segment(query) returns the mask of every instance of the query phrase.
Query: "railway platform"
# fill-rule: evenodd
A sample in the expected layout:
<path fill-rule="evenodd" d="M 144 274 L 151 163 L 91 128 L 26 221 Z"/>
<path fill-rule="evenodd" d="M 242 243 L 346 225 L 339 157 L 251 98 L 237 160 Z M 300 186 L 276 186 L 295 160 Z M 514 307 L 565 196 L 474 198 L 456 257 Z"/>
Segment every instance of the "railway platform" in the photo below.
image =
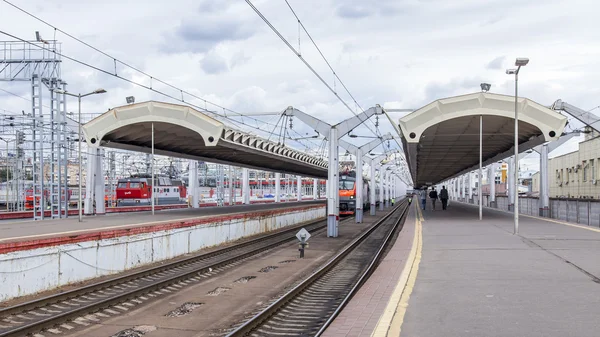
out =
<path fill-rule="evenodd" d="M 451 201 L 447 211 L 428 209 L 422 212 L 415 204 L 401 234 L 381 265 L 326 331 L 325 336 L 407 336 L 416 337 L 443 336 L 597 336 L 600 324 L 596 317 L 600 299 L 596 294 L 600 285 L 600 265 L 597 257 L 600 252 L 600 229 L 540 218 L 520 216 L 520 234 L 513 235 L 512 213 L 484 208 L 483 220 L 478 220 L 478 207 Z"/>
<path fill-rule="evenodd" d="M 31 220 L 4 221 L 0 222 L 0 245 L 4 243 L 44 239 L 62 236 L 70 236 L 95 233 L 109 229 L 115 230 L 120 229 L 129 230 L 133 228 L 159 225 L 167 223 L 186 221 L 203 217 L 235 214 L 248 212 L 273 210 L 304 205 L 315 205 L 324 204 L 324 200 L 311 200 L 299 202 L 270 203 L 219 207 L 213 206 L 197 208 L 169 209 L 162 210 L 152 215 L 150 211 L 107 214 L 99 216 L 86 216 L 81 223 L 76 216 L 63 219 L 49 219 L 42 222 Z"/>
<path fill-rule="evenodd" d="M 320 200 L 309 201 L 231 206 L 227 207 L 209 207 L 197 209 L 176 209 L 157 212 L 153 215 L 149 212 L 85 217 L 82 223 L 76 218 L 58 219 L 39 221 L 0 222 L 0 281 L 7 286 L 0 294 L 0 301 L 54 289 L 61 286 L 116 273 L 192 253 L 204 248 L 217 246 L 255 235 L 316 220 L 325 217 L 325 202 Z"/>

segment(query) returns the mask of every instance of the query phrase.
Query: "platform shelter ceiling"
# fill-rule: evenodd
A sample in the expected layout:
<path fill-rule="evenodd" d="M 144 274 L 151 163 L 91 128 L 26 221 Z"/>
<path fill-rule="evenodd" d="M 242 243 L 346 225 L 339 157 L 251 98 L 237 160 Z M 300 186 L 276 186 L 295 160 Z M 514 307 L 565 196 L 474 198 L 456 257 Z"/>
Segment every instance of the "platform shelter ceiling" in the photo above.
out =
<path fill-rule="evenodd" d="M 479 162 L 479 144 L 480 116 L 483 122 L 483 166 L 487 165 L 510 156 L 514 154 L 514 127 L 515 97 L 481 92 L 437 100 L 403 117 L 399 121 L 404 149 L 414 183 L 417 188 L 427 185 L 434 184 L 478 168 Z M 526 151 L 537 145 L 558 139 L 562 133 L 567 122 L 566 117 L 537 103 L 526 98 L 518 98 L 519 124 L 519 152 Z"/>
<path fill-rule="evenodd" d="M 245 132 L 234 129 L 215 119 L 188 106 L 154 101 L 150 101 L 113 108 L 82 126 L 88 146 L 97 146 L 151 153 L 152 139 L 152 124 L 154 124 L 154 145 L 156 154 L 176 157 L 286 173 L 318 178 L 327 178 L 327 161 Z"/>

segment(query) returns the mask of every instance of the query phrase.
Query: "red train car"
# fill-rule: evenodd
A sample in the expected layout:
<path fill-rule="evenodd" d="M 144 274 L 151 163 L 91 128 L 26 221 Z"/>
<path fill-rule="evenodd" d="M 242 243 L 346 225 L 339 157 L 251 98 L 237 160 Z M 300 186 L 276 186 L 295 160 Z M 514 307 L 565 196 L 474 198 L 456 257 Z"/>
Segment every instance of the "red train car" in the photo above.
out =
<path fill-rule="evenodd" d="M 143 175 L 136 175 L 128 178 L 119 179 L 116 188 L 116 200 L 117 206 L 124 206 L 147 205 L 151 204 L 153 195 L 155 196 L 155 204 L 160 205 L 185 203 L 186 199 L 186 188 L 181 180 L 173 180 L 165 176 L 155 176 L 153 185 L 151 176 Z"/>

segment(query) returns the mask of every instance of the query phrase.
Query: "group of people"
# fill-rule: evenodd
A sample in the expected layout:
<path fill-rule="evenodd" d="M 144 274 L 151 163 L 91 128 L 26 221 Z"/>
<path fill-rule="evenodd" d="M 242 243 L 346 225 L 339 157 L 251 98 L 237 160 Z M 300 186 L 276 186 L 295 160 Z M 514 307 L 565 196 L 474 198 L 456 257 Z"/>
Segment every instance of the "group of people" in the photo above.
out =
<path fill-rule="evenodd" d="M 447 210 L 448 199 L 449 197 L 447 189 L 443 185 L 439 195 L 434 186 L 428 193 L 428 188 L 426 187 L 419 191 L 419 194 L 423 210 L 426 210 L 426 200 L 428 196 L 431 200 L 432 210 L 435 210 L 436 202 L 438 198 L 441 200 L 443 210 Z"/>

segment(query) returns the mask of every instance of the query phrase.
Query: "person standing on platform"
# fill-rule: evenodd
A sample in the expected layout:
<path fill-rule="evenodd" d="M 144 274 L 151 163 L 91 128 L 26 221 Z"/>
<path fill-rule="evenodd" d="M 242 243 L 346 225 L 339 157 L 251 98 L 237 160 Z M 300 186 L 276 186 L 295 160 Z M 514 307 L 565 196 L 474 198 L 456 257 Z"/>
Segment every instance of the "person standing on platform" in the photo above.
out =
<path fill-rule="evenodd" d="M 448 198 L 448 192 L 444 185 L 442 188 L 439 194 L 439 195 L 442 205 L 443 210 L 446 210 L 449 196 Z"/>
<path fill-rule="evenodd" d="M 425 187 L 419 191 L 419 195 L 421 200 L 422 208 L 424 210 L 426 210 L 426 200 L 427 196 L 426 187 Z"/>
<path fill-rule="evenodd" d="M 435 187 L 432 187 L 432 189 L 429 193 L 429 197 L 431 198 L 432 204 L 432 210 L 435 210 L 436 200 L 437 202 L 438 195 L 437 190 L 436 192 Z"/>

